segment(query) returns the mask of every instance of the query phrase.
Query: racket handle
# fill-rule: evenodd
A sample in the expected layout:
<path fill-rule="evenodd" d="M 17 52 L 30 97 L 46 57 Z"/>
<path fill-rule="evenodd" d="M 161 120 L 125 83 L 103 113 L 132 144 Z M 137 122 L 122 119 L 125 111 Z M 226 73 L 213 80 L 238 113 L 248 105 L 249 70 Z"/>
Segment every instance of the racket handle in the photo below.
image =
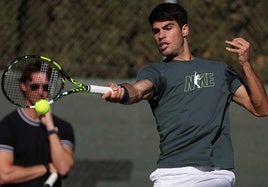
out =
<path fill-rule="evenodd" d="M 89 91 L 87 92 L 94 93 L 103 94 L 109 91 L 111 91 L 113 90 L 109 87 L 102 86 L 90 85 L 89 87 Z"/>
<path fill-rule="evenodd" d="M 58 174 L 56 173 L 51 173 L 47 180 L 45 182 L 43 186 L 44 187 L 53 187 L 53 186 L 56 181 L 58 177 Z"/>

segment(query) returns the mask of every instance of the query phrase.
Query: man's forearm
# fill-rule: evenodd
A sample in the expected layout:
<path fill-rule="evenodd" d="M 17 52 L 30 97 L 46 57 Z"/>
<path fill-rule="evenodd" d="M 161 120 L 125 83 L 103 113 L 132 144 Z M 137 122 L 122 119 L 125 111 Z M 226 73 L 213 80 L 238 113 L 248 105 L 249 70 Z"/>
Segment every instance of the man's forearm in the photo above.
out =
<path fill-rule="evenodd" d="M 4 169 L 6 170 L 1 172 L 1 184 L 13 184 L 25 182 L 35 179 L 44 175 L 48 172 L 47 171 L 44 165 L 38 165 L 27 167 L 18 166 L 14 165 L 16 166 L 10 166 L 10 168 L 6 169 Z"/>
<path fill-rule="evenodd" d="M 243 65 L 243 69 L 247 83 L 247 87 L 250 98 L 253 105 L 255 109 L 258 113 L 268 113 L 268 104 L 267 95 L 263 84 L 261 80 L 257 74 L 255 72 L 251 66 L 250 63 L 247 63 Z"/>

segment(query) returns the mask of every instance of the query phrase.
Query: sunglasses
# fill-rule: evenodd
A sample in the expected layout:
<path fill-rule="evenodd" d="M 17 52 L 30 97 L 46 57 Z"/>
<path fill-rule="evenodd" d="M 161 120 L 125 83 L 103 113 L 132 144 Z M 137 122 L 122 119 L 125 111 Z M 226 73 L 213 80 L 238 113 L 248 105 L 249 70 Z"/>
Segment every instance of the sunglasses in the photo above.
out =
<path fill-rule="evenodd" d="M 47 84 L 42 85 L 33 83 L 34 84 L 30 84 L 30 89 L 33 91 L 35 91 L 39 89 L 40 87 L 41 85 L 44 91 L 48 91 L 49 85 Z"/>

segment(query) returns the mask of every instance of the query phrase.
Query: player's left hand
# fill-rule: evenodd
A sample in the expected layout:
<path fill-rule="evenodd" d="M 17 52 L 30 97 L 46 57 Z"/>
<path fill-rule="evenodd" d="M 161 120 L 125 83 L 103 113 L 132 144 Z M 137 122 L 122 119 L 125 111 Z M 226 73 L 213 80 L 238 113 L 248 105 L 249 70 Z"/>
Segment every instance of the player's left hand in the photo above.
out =
<path fill-rule="evenodd" d="M 235 38 L 231 40 L 226 40 L 225 43 L 231 46 L 228 47 L 227 45 L 226 49 L 227 51 L 238 54 L 238 59 L 240 64 L 243 65 L 247 63 L 249 63 L 250 59 L 250 43 L 244 39 L 240 37 L 239 38 Z"/>

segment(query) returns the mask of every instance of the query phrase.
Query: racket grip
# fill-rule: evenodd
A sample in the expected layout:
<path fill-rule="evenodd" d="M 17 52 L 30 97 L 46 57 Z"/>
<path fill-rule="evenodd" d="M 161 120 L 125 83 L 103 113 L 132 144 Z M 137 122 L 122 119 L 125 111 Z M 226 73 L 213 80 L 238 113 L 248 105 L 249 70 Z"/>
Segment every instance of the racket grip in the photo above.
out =
<path fill-rule="evenodd" d="M 44 187 L 53 187 L 53 186 L 56 181 L 58 177 L 58 174 L 56 173 L 51 173 L 47 180 L 45 182 L 43 186 Z"/>
<path fill-rule="evenodd" d="M 88 92 L 93 93 L 103 94 L 109 91 L 111 91 L 113 90 L 109 87 L 101 86 L 92 85 L 88 86 L 90 87 Z"/>

